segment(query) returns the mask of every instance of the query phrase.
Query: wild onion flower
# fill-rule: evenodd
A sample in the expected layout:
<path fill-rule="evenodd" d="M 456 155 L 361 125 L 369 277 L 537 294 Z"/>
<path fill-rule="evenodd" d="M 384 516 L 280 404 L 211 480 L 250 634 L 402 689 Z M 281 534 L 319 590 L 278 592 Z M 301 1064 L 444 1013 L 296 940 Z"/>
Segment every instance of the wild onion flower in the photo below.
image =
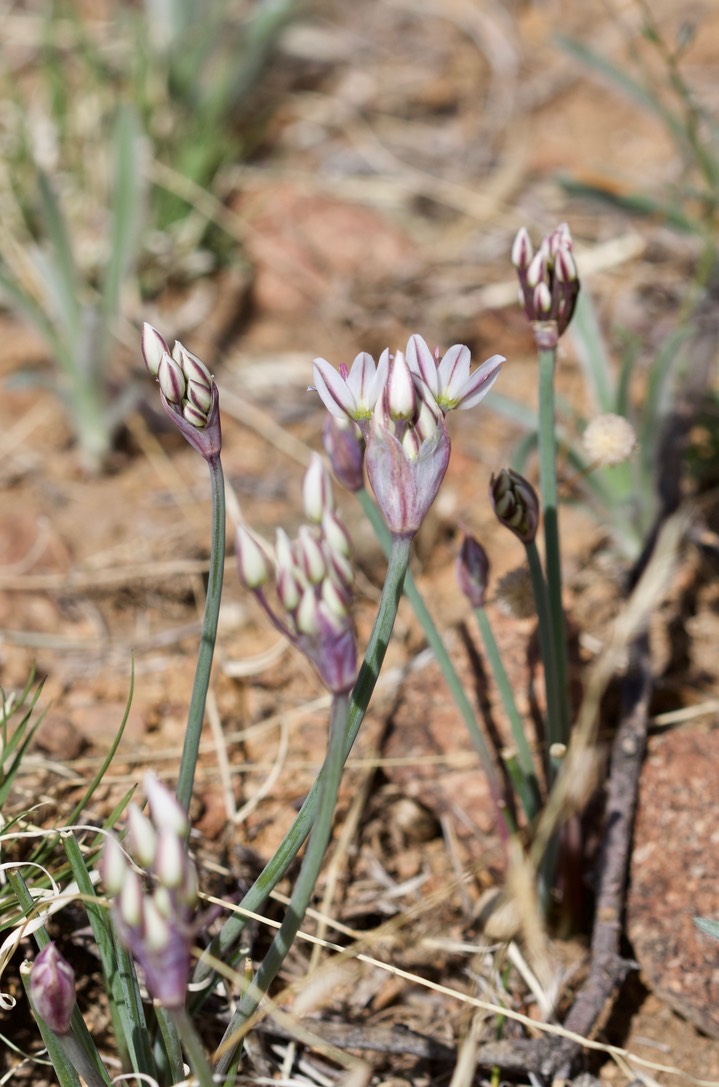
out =
<path fill-rule="evenodd" d="M 102 857 L 101 870 L 107 893 L 112 899 L 112 915 L 120 938 L 143 970 L 148 990 L 159 1003 L 168 1008 L 184 1007 L 190 971 L 190 954 L 193 938 L 193 916 L 197 901 L 197 884 L 194 866 L 187 854 L 188 821 L 184 810 L 173 795 L 152 774 L 145 777 L 145 789 L 149 802 L 150 817 L 145 816 L 134 804 L 129 808 L 127 841 L 131 854 L 142 870 L 141 875 L 130 862 L 116 839 L 108 836 Z"/>
<path fill-rule="evenodd" d="M 636 433 L 630 422 L 624 417 L 614 413 L 604 413 L 594 418 L 587 427 L 583 435 L 583 444 L 593 466 L 614 466 L 628 460 L 636 446 L 637 440 Z"/>
<path fill-rule="evenodd" d="M 498 377 L 501 366 L 505 359 L 502 355 L 495 354 L 478 367 L 474 372 L 470 373 L 471 355 L 468 346 L 456 344 L 449 348 L 441 359 L 438 347 L 433 354 L 422 337 L 414 333 L 409 339 L 406 354 L 408 365 L 413 372 L 420 376 L 431 392 L 444 414 L 453 409 L 465 410 L 474 406 L 485 397 Z"/>
<path fill-rule="evenodd" d="M 59 1036 L 69 1033 L 72 1015 L 76 1001 L 75 976 L 73 969 L 57 948 L 55 942 L 50 942 L 36 957 L 30 974 L 29 989 L 31 1002 L 38 1016 Z"/>
<path fill-rule="evenodd" d="M 208 461 L 218 456 L 221 449 L 221 432 L 218 389 L 213 377 L 203 362 L 176 340 L 171 353 L 167 343 L 157 330 L 145 322 L 142 334 L 142 352 L 148 370 L 158 381 L 164 410 L 189 443 Z"/>
<path fill-rule="evenodd" d="M 573 315 L 580 286 L 570 230 L 565 222 L 544 237 L 536 254 L 525 227 L 520 228 L 512 247 L 512 261 L 517 271 L 520 287 L 520 301 L 531 324 L 539 348 L 554 348 L 569 324 Z"/>
<path fill-rule="evenodd" d="M 539 500 L 534 488 L 523 476 L 511 469 L 502 469 L 498 474 L 492 475 L 490 483 L 490 499 L 495 513 L 499 521 L 517 536 L 520 541 L 526 545 L 534 542 L 539 524 Z"/>
<path fill-rule="evenodd" d="M 366 446 L 365 459 L 369 480 L 388 527 L 395 537 L 410 537 L 415 534 L 438 492 L 449 462 L 450 442 L 444 419 L 448 410 L 473 407 L 485 396 L 498 375 L 504 357 L 495 355 L 470 375 L 470 351 L 462 345 L 453 345 L 440 361 L 438 352 L 433 355 L 422 337 L 415 335 L 409 339 L 406 354 L 399 350 L 392 358 L 387 350 L 383 351 L 377 364 L 367 353 L 358 354 L 349 370 L 344 364 L 337 371 L 323 358 L 314 361 L 315 388 L 331 415 L 338 419 L 349 419 L 358 425 Z"/>
<path fill-rule="evenodd" d="M 274 549 L 258 538 L 244 525 L 238 526 L 236 544 L 238 572 L 243 584 L 253 592 L 273 624 L 313 663 L 326 687 L 334 694 L 346 693 L 354 686 L 357 670 L 357 651 L 351 611 L 353 572 L 349 557 L 349 536 L 335 509 L 331 481 L 319 455 L 315 453 L 305 478 L 303 492 L 305 514 L 309 523 L 301 526 L 293 542 L 282 529 L 278 529 Z M 276 603 L 270 600 L 265 590 L 274 581 Z"/>

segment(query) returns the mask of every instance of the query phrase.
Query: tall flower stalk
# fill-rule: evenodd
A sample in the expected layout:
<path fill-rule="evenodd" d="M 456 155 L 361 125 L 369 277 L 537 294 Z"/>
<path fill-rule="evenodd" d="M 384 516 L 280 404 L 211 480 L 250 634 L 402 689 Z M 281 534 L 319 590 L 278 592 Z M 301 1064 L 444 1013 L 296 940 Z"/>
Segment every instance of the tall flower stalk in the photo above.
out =
<path fill-rule="evenodd" d="M 555 432 L 555 374 L 558 343 L 573 317 L 580 286 L 568 224 L 562 224 L 543 239 L 536 254 L 526 229 L 519 230 L 512 249 L 512 261 L 517 271 L 522 302 L 537 346 L 539 366 L 539 455 L 546 570 L 553 649 L 551 666 L 555 672 L 558 689 L 555 730 L 558 741 L 566 744 L 569 738 L 570 720 L 566 627 L 562 599 L 562 583 L 557 480 L 557 452 Z"/>
<path fill-rule="evenodd" d="M 162 406 L 166 413 L 188 442 L 207 462 L 210 475 L 212 514 L 210 564 L 198 655 L 177 784 L 177 798 L 187 812 L 191 799 L 217 632 L 224 569 L 226 525 L 224 479 L 220 455 L 222 442 L 217 384 L 204 363 L 177 341 L 171 352 L 166 341 L 151 325 L 144 324 L 142 338 L 142 349 L 146 367 L 159 383 Z"/>

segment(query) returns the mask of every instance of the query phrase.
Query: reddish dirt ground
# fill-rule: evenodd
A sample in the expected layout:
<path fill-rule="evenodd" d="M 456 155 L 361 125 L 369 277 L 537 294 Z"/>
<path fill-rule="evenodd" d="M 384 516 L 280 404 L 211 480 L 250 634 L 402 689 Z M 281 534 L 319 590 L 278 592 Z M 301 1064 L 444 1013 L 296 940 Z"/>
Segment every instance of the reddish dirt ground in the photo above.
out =
<path fill-rule="evenodd" d="M 512 238 L 522 223 L 538 236 L 565 218 L 571 225 L 584 287 L 593 296 L 616 366 L 623 329 L 640 341 L 636 399 L 652 356 L 679 321 L 701 245 L 663 223 L 565 190 L 557 179 L 568 176 L 611 193 L 656 195 L 680 180 L 680 163 L 660 121 L 594 77 L 557 43 L 557 34 L 575 37 L 623 63 L 645 63 L 637 7 L 584 3 L 320 3 L 287 32 L 278 64 L 286 90 L 260 156 L 236 169 L 230 205 L 251 276 L 226 273 L 127 314 L 136 327 L 145 318 L 198 353 L 214 371 L 221 390 L 225 473 L 243 518 L 265 535 L 299 523 L 302 469 L 319 442 L 324 409 L 308 390 L 313 356 L 348 362 L 358 350 L 401 346 L 413 330 L 435 343 L 468 342 L 477 362 L 498 351 L 509 359 L 496 389 L 536 407 L 536 362 L 508 261 Z M 165 424 L 132 337 L 117 351 L 113 379 L 137 384 L 141 401 L 105 474 L 84 473 L 59 401 L 41 388 L 20 388 L 9 379 L 46 360 L 42 345 L 9 315 L 3 315 L 0 357 L 0 662 L 4 691 L 22 688 L 32 667 L 46 680 L 41 701 L 48 713 L 17 783 L 8 815 L 37 804 L 36 823 L 60 819 L 109 746 L 122 718 L 134 653 L 135 691 L 125 736 L 87 816 L 100 819 L 148 766 L 172 784 L 181 746 L 207 566 L 209 507 L 205 465 Z M 483 894 L 502 879 L 503 863 L 486 787 L 468 739 L 411 612 L 403 605 L 387 660 L 390 680 L 378 690 L 347 771 L 322 909 L 354 931 L 371 930 L 370 953 L 425 978 L 492 1000 L 497 962 L 477 924 Z M 719 697 L 716 551 L 688 545 L 651 623 L 656 691 L 651 715 L 691 710 L 682 719 L 656 717 L 643 774 L 626 932 L 639 966 L 598 1037 L 687 1076 L 719 1083 L 719 951 L 691 925 L 694 914 L 716 914 L 717 863 L 716 714 Z M 213 688 L 193 807 L 199 863 L 209 886 L 224 892 L 257 869 L 289 825 L 324 753 L 327 703 L 315 674 L 269 627 L 228 561 Z M 483 540 L 496 578 L 521 562 L 523 549 L 495 522 L 486 497 L 490 473 L 507 463 L 520 432 L 492 410 L 488 403 L 452 419 L 453 458 L 440 498 L 419 535 L 413 568 L 469 690 L 484 691 L 474 658 L 480 646 L 453 572 L 460 524 Z M 471 1021 L 460 1003 L 368 966 L 307 991 L 303 1009 L 336 1022 L 361 1023 L 367 1033 L 402 1024 L 456 1049 Z M 622 602 L 622 565 L 607 542 L 606 526 L 575 505 L 561 515 L 568 610 L 585 665 L 601 645 Z M 382 555 L 351 497 L 340 495 L 358 568 L 357 624 L 362 645 L 368 636 L 384 572 Z M 696 6 L 697 33 L 684 69 L 702 102 L 716 113 L 719 10 L 708 2 Z M 451 1082 L 452 1061 L 423 1067 L 412 1057 L 380 1052 L 371 1057 L 378 1086 Z M 509 619 L 491 601 L 489 610 L 516 689 L 525 692 L 532 622 Z M 586 966 L 586 938 L 548 943 L 551 972 L 564 978 L 563 1007 Z M 588 408 L 575 342 L 563 341 L 557 389 L 579 412 Z M 603 1082 L 631 1082 L 642 1070 L 629 1059 L 606 1057 L 593 1066 Z M 659 0 L 651 8 L 667 36 L 679 30 L 676 4 Z M 305 949 L 293 953 L 284 980 L 300 981 L 309 966 Z M 517 977 L 511 983 L 517 1010 L 538 1013 Z M 668 1071 L 645 1070 L 646 1082 L 679 1083 Z M 704 506 L 710 529 L 717 515 L 710 491 Z M 25 1068 L 16 1072 L 18 1082 L 41 1082 Z M 615 723 L 610 712 L 601 729 L 607 740 Z"/>

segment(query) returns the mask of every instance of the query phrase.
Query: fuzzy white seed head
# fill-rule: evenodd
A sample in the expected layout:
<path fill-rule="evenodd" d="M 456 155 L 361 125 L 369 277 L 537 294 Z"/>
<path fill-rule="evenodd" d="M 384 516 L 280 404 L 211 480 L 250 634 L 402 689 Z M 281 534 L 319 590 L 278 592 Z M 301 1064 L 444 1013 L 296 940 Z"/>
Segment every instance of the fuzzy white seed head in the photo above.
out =
<path fill-rule="evenodd" d="M 584 448 L 593 465 L 608 466 L 620 464 L 630 457 L 636 445 L 636 433 L 627 419 L 614 413 L 607 413 L 598 416 L 592 420 L 584 432 L 583 439 Z"/>

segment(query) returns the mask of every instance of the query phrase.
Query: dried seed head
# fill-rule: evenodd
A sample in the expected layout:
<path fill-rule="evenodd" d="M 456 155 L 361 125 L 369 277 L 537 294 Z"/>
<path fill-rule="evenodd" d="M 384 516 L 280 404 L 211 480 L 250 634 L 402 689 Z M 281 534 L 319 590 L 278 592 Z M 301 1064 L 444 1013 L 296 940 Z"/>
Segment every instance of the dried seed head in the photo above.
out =
<path fill-rule="evenodd" d="M 630 457 L 637 444 L 636 433 L 630 422 L 622 416 L 612 413 L 607 413 L 595 417 L 588 425 L 583 436 L 584 449 L 594 466 L 610 466 L 622 463 Z"/>

